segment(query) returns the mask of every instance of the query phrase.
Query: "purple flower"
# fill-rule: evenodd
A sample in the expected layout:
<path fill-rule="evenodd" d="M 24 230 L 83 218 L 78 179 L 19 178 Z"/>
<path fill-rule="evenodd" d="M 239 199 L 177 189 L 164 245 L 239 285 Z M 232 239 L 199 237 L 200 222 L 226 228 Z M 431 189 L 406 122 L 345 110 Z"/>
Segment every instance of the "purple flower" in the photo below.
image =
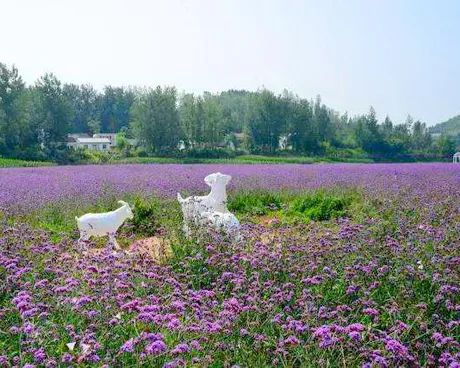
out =
<path fill-rule="evenodd" d="M 3 355 L 0 355 L 0 366 L 7 366 L 8 362 L 8 360 L 7 356 Z"/>
<path fill-rule="evenodd" d="M 379 315 L 379 311 L 373 308 L 364 308 L 362 312 L 367 315 L 372 316 L 374 317 Z"/>
<path fill-rule="evenodd" d="M 43 362 L 46 358 L 46 354 L 44 349 L 42 348 L 41 348 L 36 351 L 35 351 L 34 355 L 34 359 L 35 363 L 39 364 Z"/>
<path fill-rule="evenodd" d="M 400 356 L 405 357 L 408 355 L 408 349 L 398 341 L 393 339 L 386 341 L 385 347 L 388 351 L 392 352 Z"/>
<path fill-rule="evenodd" d="M 180 344 L 176 346 L 171 352 L 172 355 L 177 355 L 185 353 L 189 351 L 189 348 L 187 344 Z"/>
<path fill-rule="evenodd" d="M 165 343 L 161 340 L 157 340 L 147 345 L 145 349 L 146 353 L 150 355 L 158 355 L 166 351 L 167 349 L 167 347 Z"/>
<path fill-rule="evenodd" d="M 351 285 L 347 288 L 346 293 L 348 295 L 349 295 L 357 293 L 359 291 L 360 287 L 359 285 Z"/>
<path fill-rule="evenodd" d="M 181 358 L 177 358 L 179 359 L 175 359 L 163 365 L 163 368 L 174 368 L 182 366 L 185 366 L 185 361 Z"/>
<path fill-rule="evenodd" d="M 202 347 L 200 343 L 196 340 L 192 340 L 190 343 L 190 345 L 194 350 L 201 351 L 202 349 Z"/>
<path fill-rule="evenodd" d="M 359 323 L 354 323 L 350 325 L 347 328 L 348 331 L 355 331 L 360 332 L 364 330 L 365 330 L 365 326 Z"/>
<path fill-rule="evenodd" d="M 282 341 L 282 344 L 285 345 L 290 345 L 295 346 L 300 344 L 300 340 L 296 337 L 292 335 Z"/>
<path fill-rule="evenodd" d="M 358 341 L 361 339 L 361 336 L 359 332 L 355 331 L 352 331 L 348 333 L 348 336 L 352 339 Z"/>
<path fill-rule="evenodd" d="M 405 330 L 409 329 L 409 326 L 405 323 L 399 320 L 397 320 L 396 323 L 397 327 L 401 330 Z"/>
<path fill-rule="evenodd" d="M 315 329 L 313 333 L 313 337 L 318 337 L 322 338 L 327 336 L 330 334 L 331 330 L 330 326 L 326 325 L 324 325 Z"/>
<path fill-rule="evenodd" d="M 65 364 L 69 364 L 73 361 L 73 357 L 72 355 L 68 353 L 64 353 L 62 356 L 61 361 Z"/>
<path fill-rule="evenodd" d="M 120 351 L 120 352 L 125 353 L 133 353 L 134 351 L 134 341 L 133 339 L 129 339 L 121 346 Z"/>

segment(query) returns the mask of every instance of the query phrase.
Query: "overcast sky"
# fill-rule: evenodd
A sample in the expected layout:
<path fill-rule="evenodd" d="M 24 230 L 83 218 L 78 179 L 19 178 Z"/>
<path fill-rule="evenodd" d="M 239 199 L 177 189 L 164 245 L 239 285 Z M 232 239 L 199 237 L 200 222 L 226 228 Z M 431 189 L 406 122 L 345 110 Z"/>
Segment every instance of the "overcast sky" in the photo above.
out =
<path fill-rule="evenodd" d="M 460 1 L 382 0 L 310 1 L 278 0 L 128 0 L 0 0 L 0 62 L 16 65 L 27 83 L 32 83 L 46 72 L 54 72 L 63 82 L 90 83 L 99 89 L 106 85 L 137 85 L 141 86 L 174 85 L 180 90 L 195 92 L 241 89 L 254 90 L 265 87 L 280 93 L 285 87 L 302 97 L 313 98 L 319 93 L 326 105 L 351 115 L 365 113 L 372 104 L 382 120 L 387 113 L 395 122 L 403 122 L 408 114 L 431 125 L 460 113 Z"/>

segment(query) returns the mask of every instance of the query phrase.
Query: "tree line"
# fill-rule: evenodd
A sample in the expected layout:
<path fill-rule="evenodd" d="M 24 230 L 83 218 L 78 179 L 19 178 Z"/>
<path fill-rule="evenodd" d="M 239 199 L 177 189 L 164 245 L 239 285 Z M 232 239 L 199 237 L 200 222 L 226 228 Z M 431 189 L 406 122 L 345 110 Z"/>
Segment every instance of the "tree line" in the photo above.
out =
<path fill-rule="evenodd" d="M 346 114 L 341 114 L 324 104 L 319 96 L 315 100 L 305 99 L 285 90 L 281 95 L 265 89 L 253 92 L 231 90 L 219 93 L 205 93 L 198 95 L 187 93 L 179 93 L 175 87 L 140 88 L 107 86 L 100 92 L 92 86 L 63 83 L 53 74 L 45 74 L 30 86 L 26 86 L 16 67 L 0 63 L 0 156 L 30 159 L 53 159 L 58 151 L 67 150 L 65 145 L 68 133 L 85 133 L 114 132 L 128 138 L 136 138 L 145 152 L 160 155 L 171 155 L 182 149 L 186 152 L 221 150 L 230 148 L 255 154 L 275 155 L 285 151 L 296 155 L 321 155 L 350 150 L 360 151 L 370 155 L 392 157 L 405 154 L 446 155 L 453 153 L 456 143 L 446 135 L 434 141 L 423 122 L 413 120 L 410 116 L 403 123 L 393 123 L 387 115 L 383 122 L 378 121 L 375 110 L 371 107 L 367 114 L 351 117 Z"/>

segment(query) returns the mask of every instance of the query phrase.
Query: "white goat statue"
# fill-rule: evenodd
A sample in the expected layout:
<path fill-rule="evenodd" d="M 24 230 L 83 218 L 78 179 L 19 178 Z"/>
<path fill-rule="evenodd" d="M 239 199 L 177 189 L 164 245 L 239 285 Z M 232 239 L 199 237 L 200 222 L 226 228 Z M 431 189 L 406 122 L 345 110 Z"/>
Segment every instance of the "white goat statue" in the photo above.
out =
<path fill-rule="evenodd" d="M 184 220 L 183 231 L 189 238 L 192 234 L 190 225 L 201 226 L 208 224 L 215 228 L 220 227 L 224 232 L 231 227 L 233 228 L 238 221 L 235 216 L 228 211 L 227 206 L 227 198 L 226 187 L 232 177 L 218 172 L 206 176 L 204 180 L 211 188 L 210 194 L 203 196 L 191 196 L 184 199 L 178 192 L 177 198 L 181 206 Z"/>
<path fill-rule="evenodd" d="M 119 228 L 124 222 L 127 219 L 133 219 L 133 214 L 129 204 L 123 201 L 118 201 L 122 206 L 116 210 L 104 213 L 89 213 L 79 217 L 75 217 L 80 234 L 79 243 L 83 241 L 88 241 L 91 236 L 99 237 L 109 235 L 109 241 L 112 242 L 115 248 L 119 249 L 119 246 L 115 238 L 115 234 Z"/>
<path fill-rule="evenodd" d="M 212 212 L 206 212 L 202 214 L 202 224 L 206 225 L 217 231 L 238 239 L 239 235 L 240 222 L 233 213 L 229 212 L 224 213 L 216 211 Z"/>

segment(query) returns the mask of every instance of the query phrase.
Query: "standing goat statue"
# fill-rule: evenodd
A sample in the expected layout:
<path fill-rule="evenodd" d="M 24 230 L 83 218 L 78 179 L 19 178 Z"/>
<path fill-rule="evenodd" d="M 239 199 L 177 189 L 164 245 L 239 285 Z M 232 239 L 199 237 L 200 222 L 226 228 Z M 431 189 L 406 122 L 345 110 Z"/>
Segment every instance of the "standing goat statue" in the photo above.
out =
<path fill-rule="evenodd" d="M 198 227 L 205 225 L 228 234 L 235 232 L 239 226 L 239 222 L 233 214 L 228 211 L 227 206 L 227 198 L 226 187 L 232 177 L 218 172 L 206 176 L 204 180 L 206 184 L 210 186 L 211 190 L 209 194 L 205 196 L 191 196 L 184 199 L 178 192 L 177 198 L 181 206 L 184 220 L 183 230 L 187 237 L 193 235 L 190 226 Z"/>
<path fill-rule="evenodd" d="M 99 237 L 109 235 L 109 241 L 118 249 L 120 248 L 116 240 L 115 235 L 116 232 L 126 219 L 133 219 L 133 214 L 129 204 L 123 201 L 118 201 L 122 206 L 116 210 L 104 213 L 89 213 L 79 217 L 75 217 L 80 234 L 79 242 L 88 241 L 91 236 Z"/>

